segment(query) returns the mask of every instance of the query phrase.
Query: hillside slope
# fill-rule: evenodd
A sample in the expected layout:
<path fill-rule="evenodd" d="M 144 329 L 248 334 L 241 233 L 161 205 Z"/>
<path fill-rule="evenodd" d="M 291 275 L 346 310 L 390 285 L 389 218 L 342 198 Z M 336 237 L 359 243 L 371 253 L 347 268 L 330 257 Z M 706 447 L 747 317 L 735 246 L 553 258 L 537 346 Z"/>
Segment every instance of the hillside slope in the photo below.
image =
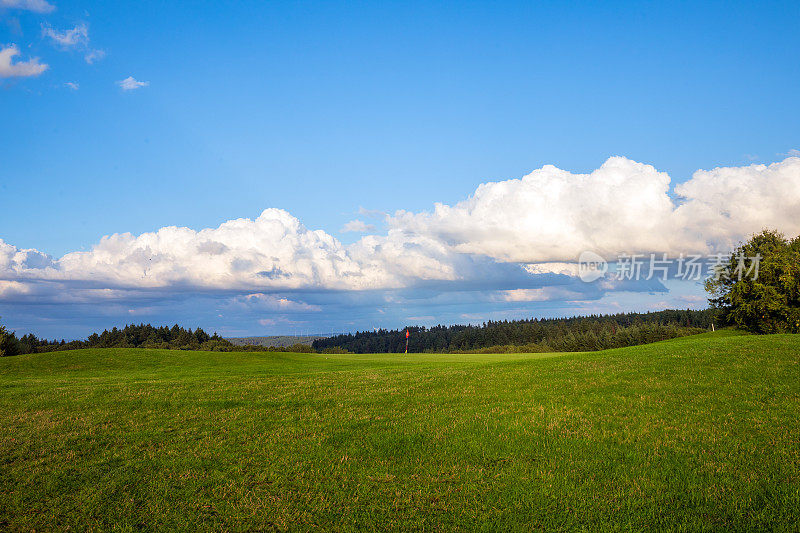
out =
<path fill-rule="evenodd" d="M 443 355 L 325 355 L 278 353 L 221 353 L 124 349 L 87 350 L 0 358 L 0 529 L 268 529 L 495 529 L 528 531 L 532 528 L 793 529 L 800 516 L 800 336 L 745 336 L 717 332 L 624 349 L 574 354 Z"/>

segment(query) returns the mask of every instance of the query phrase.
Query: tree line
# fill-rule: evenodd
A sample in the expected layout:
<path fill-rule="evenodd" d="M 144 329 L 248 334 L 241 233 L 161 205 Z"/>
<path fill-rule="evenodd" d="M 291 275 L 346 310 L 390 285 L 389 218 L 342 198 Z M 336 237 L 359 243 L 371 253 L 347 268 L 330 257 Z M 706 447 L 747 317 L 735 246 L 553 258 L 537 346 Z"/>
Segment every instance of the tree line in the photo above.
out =
<path fill-rule="evenodd" d="M 311 352 L 311 347 L 307 345 L 296 345 L 284 347 L 237 346 L 215 333 L 209 334 L 199 327 L 193 330 L 184 328 L 178 325 L 156 327 L 149 324 L 132 324 L 120 329 L 115 327 L 110 330 L 105 330 L 101 333 L 93 333 L 85 340 L 62 341 L 41 339 L 30 333 L 17 338 L 15 333 L 0 325 L 0 356 L 48 352 L 88 348 L 136 348 L 223 351 L 276 351 Z"/>
<path fill-rule="evenodd" d="M 409 350 L 413 352 L 457 352 L 462 351 L 529 352 L 598 350 L 646 343 L 706 331 L 713 320 L 713 311 L 675 311 L 649 313 L 631 313 L 555 319 L 539 319 L 487 322 L 479 326 L 469 325 L 437 326 L 430 328 L 410 326 Z M 251 345 L 236 345 L 215 333 L 209 334 L 201 328 L 187 329 L 178 325 L 157 327 L 149 324 L 133 324 L 92 334 L 87 339 L 70 341 L 41 339 L 30 333 L 19 338 L 0 324 L 0 356 L 90 348 L 136 348 L 223 351 L 277 351 L 311 353 L 379 353 L 402 352 L 405 348 L 405 330 L 381 330 L 342 335 L 316 340 L 311 345 L 299 344 L 283 347 L 271 347 Z"/>
<path fill-rule="evenodd" d="M 439 325 L 432 327 L 409 326 L 409 352 L 454 352 L 477 351 L 495 352 L 520 351 L 540 352 L 563 351 L 588 351 L 637 345 L 703 332 L 710 329 L 716 315 L 714 310 L 668 310 L 659 312 L 580 316 L 568 318 L 489 321 L 479 325 Z M 394 330 L 383 329 L 345 334 L 314 341 L 311 346 L 318 351 L 334 347 L 356 353 L 396 353 L 405 351 L 406 328 Z"/>

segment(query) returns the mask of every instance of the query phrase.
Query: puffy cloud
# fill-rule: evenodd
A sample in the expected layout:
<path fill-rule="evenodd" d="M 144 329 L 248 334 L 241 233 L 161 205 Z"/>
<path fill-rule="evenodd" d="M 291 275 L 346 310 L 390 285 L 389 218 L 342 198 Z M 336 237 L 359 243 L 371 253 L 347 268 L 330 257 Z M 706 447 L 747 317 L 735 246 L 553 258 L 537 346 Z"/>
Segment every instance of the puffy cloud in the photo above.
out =
<path fill-rule="evenodd" d="M 775 228 L 793 236 L 800 233 L 800 157 L 789 157 L 782 161 L 768 165 L 758 164 L 742 167 L 722 167 L 707 171 L 699 169 L 688 182 L 675 186 L 675 192 L 686 200 L 674 211 L 674 228 L 686 228 L 687 238 L 714 243 L 717 250 L 726 251 L 744 237 L 765 227 Z"/>
<path fill-rule="evenodd" d="M 280 209 L 267 209 L 256 220 L 240 219 L 229 221 L 218 227 L 197 232 L 187 228 L 168 227 L 138 236 L 118 234 L 105 237 L 89 252 L 75 252 L 60 258 L 55 273 L 67 276 L 77 272 L 92 272 L 92 278 L 100 278 L 122 286 L 161 287 L 179 285 L 224 289 L 267 288 L 297 288 L 309 286 L 332 287 L 358 285 L 362 276 L 356 263 L 349 257 L 340 243 L 323 231 L 309 231 L 295 218 Z"/>
<path fill-rule="evenodd" d="M 13 61 L 14 57 L 20 54 L 19 49 L 13 44 L 0 49 L 0 78 L 25 77 L 34 77 L 39 75 L 43 72 L 48 69 L 48 64 L 40 63 L 38 58 L 34 57 L 26 61 Z"/>
<path fill-rule="evenodd" d="M 79 90 L 80 87 L 78 83 L 76 82 L 65 82 L 65 87 L 66 87 L 74 91 L 75 91 Z"/>
<path fill-rule="evenodd" d="M 369 235 L 364 237 L 349 247 L 347 251 L 369 278 L 376 281 L 374 287 L 378 288 L 383 279 L 384 288 L 405 286 L 420 281 L 453 281 L 467 277 L 471 265 L 456 254 L 445 243 L 424 235 L 410 235 L 398 230 L 390 229 L 386 236 Z"/>
<path fill-rule="evenodd" d="M 627 249 L 662 251 L 670 245 L 667 221 L 674 208 L 668 193 L 670 177 L 650 166 L 619 157 L 612 157 L 591 174 L 575 174 L 547 165 L 522 178 L 480 185 L 470 198 L 453 206 L 436 204 L 433 213 L 410 213 L 401 211 L 389 220 L 389 226 L 412 233 L 426 235 L 451 245 L 457 252 L 486 255 L 500 261 L 525 262 L 574 261 L 581 252 L 590 248 L 604 255 Z"/>
<path fill-rule="evenodd" d="M 449 253 L 441 244 L 423 239 L 397 239 L 398 233 L 364 240 L 348 248 L 324 231 L 307 229 L 294 217 L 281 209 L 266 209 L 257 219 L 239 219 L 226 222 L 218 227 L 195 231 L 187 228 L 169 227 L 140 235 L 116 234 L 105 237 L 90 251 L 69 253 L 57 260 L 34 250 L 21 250 L 0 240 L 0 276 L 22 280 L 79 281 L 113 287 L 143 288 L 192 287 L 214 290 L 282 289 L 317 288 L 354 290 L 397 287 L 407 285 L 410 279 L 453 279 L 455 275 Z"/>
<path fill-rule="evenodd" d="M 89 251 L 71 252 L 56 260 L 36 250 L 20 249 L 0 240 L 0 279 L 22 285 L 7 285 L 4 295 L 17 295 L 37 282 L 36 295 L 50 287 L 80 291 L 81 298 L 115 297 L 119 294 L 91 292 L 101 290 L 159 293 L 195 291 L 210 293 L 226 291 L 244 295 L 238 304 L 264 309 L 302 311 L 303 302 L 274 295 L 288 291 L 344 291 L 389 290 L 412 287 L 433 291 L 502 291 L 494 301 L 526 302 L 596 298 L 604 291 L 663 290 L 656 282 L 646 286 L 604 279 L 590 286 L 577 281 L 576 257 L 586 249 L 612 256 L 621 252 L 701 253 L 712 250 L 726 251 L 732 244 L 767 225 L 794 235 L 800 232 L 800 158 L 792 157 L 771 165 L 755 165 L 696 172 L 690 180 L 674 188 L 679 198 L 671 198 L 669 177 L 650 166 L 614 156 L 591 174 L 574 174 L 548 165 L 520 179 L 480 185 L 470 198 L 453 206 L 438 204 L 431 213 L 399 212 L 389 218 L 388 231 L 382 235 L 367 235 L 347 246 L 322 230 L 309 230 L 285 210 L 267 209 L 256 219 L 238 219 L 199 231 L 174 226 L 136 236 L 128 233 L 106 236 Z"/>
<path fill-rule="evenodd" d="M 20 249 L 12 245 L 6 243 L 0 238 L 0 276 L 14 276 L 30 271 L 37 271 L 53 267 L 54 263 L 48 255 L 33 249 Z"/>
<path fill-rule="evenodd" d="M 123 80 L 118 81 L 117 84 L 125 91 L 135 90 L 140 88 L 149 86 L 149 81 L 139 81 L 130 76 L 129 77 Z"/>
<path fill-rule="evenodd" d="M 339 232 L 352 232 L 363 233 L 375 230 L 375 226 L 371 224 L 368 224 L 361 220 L 357 219 L 346 222 Z"/>
<path fill-rule="evenodd" d="M 669 195 L 670 177 L 652 167 L 621 157 L 612 157 L 591 174 L 575 174 L 547 165 L 522 178 L 480 185 L 470 198 L 453 206 L 437 204 L 431 213 L 399 212 L 389 219 L 390 228 L 447 243 L 456 252 L 485 255 L 499 261 L 530 263 L 557 262 L 574 262 L 582 251 L 591 250 L 610 258 L 620 253 L 705 253 L 716 250 L 725 251 L 748 234 L 769 226 L 794 234 L 800 231 L 800 158 L 792 157 L 771 165 L 719 168 L 709 171 L 697 171 L 689 181 L 675 188 L 682 201 L 677 203 Z"/>
<path fill-rule="evenodd" d="M 6 8 L 26 10 L 39 13 L 47 13 L 52 12 L 56 7 L 44 0 L 0 0 L 0 7 Z"/>

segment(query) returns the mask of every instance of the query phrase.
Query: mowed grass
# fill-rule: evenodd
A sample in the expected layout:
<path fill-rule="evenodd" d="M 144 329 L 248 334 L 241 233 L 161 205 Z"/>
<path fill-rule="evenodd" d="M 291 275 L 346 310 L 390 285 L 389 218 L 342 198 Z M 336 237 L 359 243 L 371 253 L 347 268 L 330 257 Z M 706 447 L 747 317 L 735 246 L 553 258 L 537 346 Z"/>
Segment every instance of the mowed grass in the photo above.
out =
<path fill-rule="evenodd" d="M 450 355 L 325 355 L 270 353 L 216 353 L 123 349 L 89 350 L 0 358 L 0 530 L 120 529 L 249 530 L 393 530 L 672 529 L 797 530 L 800 519 L 800 335 L 748 336 L 719 332 L 631 348 L 582 354 Z"/>

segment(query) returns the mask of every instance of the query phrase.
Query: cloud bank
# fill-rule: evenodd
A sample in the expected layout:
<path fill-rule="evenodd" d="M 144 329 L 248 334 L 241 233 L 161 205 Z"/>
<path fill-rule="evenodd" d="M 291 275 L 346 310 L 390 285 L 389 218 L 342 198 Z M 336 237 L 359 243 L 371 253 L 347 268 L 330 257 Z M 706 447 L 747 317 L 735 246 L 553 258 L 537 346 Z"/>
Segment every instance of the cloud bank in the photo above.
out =
<path fill-rule="evenodd" d="M 229 291 L 248 296 L 241 304 L 280 307 L 281 303 L 268 295 L 283 291 L 338 291 L 393 290 L 406 287 L 436 287 L 440 290 L 498 290 L 497 299 L 508 302 L 578 299 L 590 289 L 584 284 L 573 285 L 576 257 L 586 249 L 603 254 L 665 252 L 670 254 L 724 252 L 751 233 L 771 226 L 792 235 L 800 234 L 800 157 L 789 157 L 779 163 L 698 171 L 670 194 L 670 177 L 651 166 L 614 156 L 590 174 L 576 174 L 547 165 L 522 178 L 483 184 L 467 199 L 452 206 L 437 204 L 432 212 L 398 212 L 387 218 L 388 229 L 384 234 L 364 236 L 349 246 L 322 230 L 309 229 L 287 211 L 270 208 L 254 219 L 241 218 L 199 231 L 173 226 L 136 236 L 128 233 L 105 236 L 89 251 L 72 252 L 56 259 L 36 250 L 19 248 L 0 239 L 0 300 L 41 297 L 52 287 L 87 297 L 109 298 L 124 294 Z M 593 287 L 591 291 L 631 289 L 607 284 Z M 560 278 L 561 288 L 542 288 Z"/>

